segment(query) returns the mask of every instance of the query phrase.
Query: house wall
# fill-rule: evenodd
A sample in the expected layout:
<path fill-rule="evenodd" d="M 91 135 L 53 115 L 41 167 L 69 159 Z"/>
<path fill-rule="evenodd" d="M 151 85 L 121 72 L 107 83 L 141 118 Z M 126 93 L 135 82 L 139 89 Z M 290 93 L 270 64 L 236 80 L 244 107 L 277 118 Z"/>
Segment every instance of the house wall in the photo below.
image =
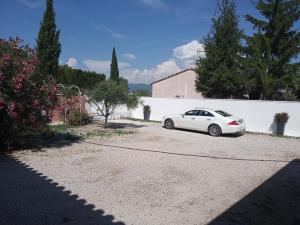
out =
<path fill-rule="evenodd" d="M 195 98 L 199 99 L 203 98 L 203 96 L 195 91 L 195 87 L 196 73 L 192 70 L 188 70 L 184 72 L 164 80 L 160 81 L 156 83 L 152 84 L 152 97 L 165 98 Z"/>
<path fill-rule="evenodd" d="M 275 127 L 273 120 L 274 114 L 278 112 L 286 112 L 289 114 L 290 118 L 287 124 L 286 123 L 285 135 L 300 137 L 300 102 L 269 101 L 235 100 L 198 99 L 180 99 L 160 98 L 142 97 L 143 105 L 151 105 L 151 111 L 150 120 L 155 120 L 160 121 L 164 115 L 179 113 L 183 113 L 196 107 L 217 108 L 231 113 L 238 117 L 244 118 L 247 126 L 247 131 L 254 132 L 271 133 L 274 131 Z M 133 110 L 131 114 L 131 118 L 143 119 L 143 107 L 141 104 L 137 109 Z"/>

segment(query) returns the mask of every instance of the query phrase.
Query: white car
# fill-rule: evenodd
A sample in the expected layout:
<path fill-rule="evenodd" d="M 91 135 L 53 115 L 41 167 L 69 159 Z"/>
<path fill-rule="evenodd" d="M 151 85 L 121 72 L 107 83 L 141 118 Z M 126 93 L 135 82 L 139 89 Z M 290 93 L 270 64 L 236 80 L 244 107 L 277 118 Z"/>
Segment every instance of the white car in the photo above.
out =
<path fill-rule="evenodd" d="M 237 118 L 230 114 L 224 111 L 215 109 L 208 109 L 203 108 L 199 109 L 191 110 L 183 114 L 177 114 L 163 117 L 162 122 L 163 126 L 168 129 L 179 128 L 208 132 L 212 136 L 220 136 L 221 134 L 236 133 L 245 132 L 246 126 L 244 120 Z"/>

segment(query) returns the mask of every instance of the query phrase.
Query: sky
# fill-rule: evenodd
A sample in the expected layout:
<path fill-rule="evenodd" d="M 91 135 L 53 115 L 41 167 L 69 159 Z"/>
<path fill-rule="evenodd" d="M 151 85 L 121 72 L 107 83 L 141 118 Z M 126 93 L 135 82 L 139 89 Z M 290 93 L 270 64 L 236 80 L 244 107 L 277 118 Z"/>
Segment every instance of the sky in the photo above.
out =
<path fill-rule="evenodd" d="M 62 50 L 60 58 L 60 64 L 67 64 L 72 67 L 109 74 L 112 49 L 115 45 L 119 63 L 120 75 L 125 78 L 131 83 L 144 83 L 148 84 L 163 77 L 193 66 L 195 61 L 197 50 L 203 49 L 200 40 L 210 31 L 211 21 L 215 14 L 217 1 L 213 0 L 54 0 L 54 6 L 56 13 L 56 23 L 60 32 L 60 41 L 62 45 Z M 45 6 L 45 0 L 0 0 L 0 38 L 19 37 L 34 48 Z M 236 0 L 237 11 L 240 16 L 240 27 L 248 34 L 253 32 L 251 24 L 245 22 L 243 16 L 249 14 L 259 17 L 252 0 Z"/>

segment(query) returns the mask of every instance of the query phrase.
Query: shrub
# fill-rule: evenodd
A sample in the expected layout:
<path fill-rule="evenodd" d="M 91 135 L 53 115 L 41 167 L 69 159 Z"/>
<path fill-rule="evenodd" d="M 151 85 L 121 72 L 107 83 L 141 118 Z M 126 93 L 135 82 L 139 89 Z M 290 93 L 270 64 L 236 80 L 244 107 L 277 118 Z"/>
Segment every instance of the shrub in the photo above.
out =
<path fill-rule="evenodd" d="M 287 123 L 287 122 L 289 118 L 288 113 L 284 112 L 280 113 L 276 113 L 274 117 L 275 122 L 280 123 Z"/>
<path fill-rule="evenodd" d="M 78 109 L 74 109 L 70 111 L 69 112 L 67 116 L 67 123 L 70 125 L 76 126 L 80 125 L 84 125 L 88 124 L 92 122 L 92 117 L 87 114 L 88 113 L 84 111 L 82 112 Z"/>
<path fill-rule="evenodd" d="M 0 143 L 2 147 L 6 147 L 14 143 L 23 142 L 28 140 L 45 129 L 50 119 L 50 113 L 56 102 L 56 86 L 53 80 L 48 76 L 46 76 L 37 72 L 38 61 L 36 55 L 36 51 L 23 44 L 23 43 L 19 38 L 6 40 L 0 39 L 0 122 L 1 126 L 0 137 Z"/>
<path fill-rule="evenodd" d="M 143 107 L 143 111 L 146 112 L 151 112 L 151 108 L 150 105 L 146 105 Z"/>
<path fill-rule="evenodd" d="M 84 125 L 89 124 L 93 122 L 93 116 L 90 116 L 88 113 L 84 112 L 82 113 L 81 124 Z"/>

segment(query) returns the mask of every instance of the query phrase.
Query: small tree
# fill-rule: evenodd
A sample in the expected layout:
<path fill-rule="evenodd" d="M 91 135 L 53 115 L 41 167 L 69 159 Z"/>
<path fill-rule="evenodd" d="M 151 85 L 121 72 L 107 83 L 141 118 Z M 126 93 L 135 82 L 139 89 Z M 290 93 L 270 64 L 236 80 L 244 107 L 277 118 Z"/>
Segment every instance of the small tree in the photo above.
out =
<path fill-rule="evenodd" d="M 118 82 L 119 82 L 119 71 L 117 58 L 116 53 L 115 47 L 113 48 L 112 57 L 111 64 L 110 79 L 115 81 Z"/>
<path fill-rule="evenodd" d="M 89 93 L 89 103 L 91 103 L 93 107 L 97 110 L 97 114 L 105 117 L 105 122 L 104 126 L 106 129 L 107 125 L 108 117 L 113 114 L 117 107 L 123 105 L 127 105 L 127 108 L 135 108 L 138 103 L 138 98 L 134 95 L 129 94 L 127 86 L 122 82 L 118 83 L 113 80 L 107 80 L 98 84 L 97 84 L 95 88 Z"/>
<path fill-rule="evenodd" d="M 58 67 L 59 58 L 61 50 L 61 45 L 59 41 L 59 37 L 60 33 L 56 28 L 55 18 L 55 14 L 53 6 L 53 0 L 46 0 L 46 8 L 43 19 L 41 23 L 40 29 L 38 34 L 37 45 L 37 55 L 39 62 L 39 69 L 41 73 L 48 75 L 54 75 L 57 73 Z"/>
<path fill-rule="evenodd" d="M 300 51 L 300 35 L 298 22 L 300 17 L 300 0 L 294 0 L 285 1 L 281 0 L 260 0 L 256 2 L 255 6 L 261 15 L 258 19 L 250 15 L 246 15 L 246 20 L 250 22 L 255 29 L 254 35 L 246 38 L 247 43 L 246 54 L 247 63 L 246 68 L 247 84 L 249 91 L 249 98 L 254 99 L 291 100 L 295 98 L 297 77 L 295 76 L 300 67 L 299 55 Z"/>
<path fill-rule="evenodd" d="M 231 97 L 236 98 L 241 98 L 244 93 L 244 86 L 243 88 L 244 79 L 241 70 L 241 60 L 242 58 L 240 54 L 242 48 L 241 45 L 241 40 L 243 33 L 239 26 L 239 18 L 236 13 L 235 0 L 218 0 L 217 15 L 212 21 L 212 26 L 210 31 L 206 37 L 202 41 L 205 51 L 206 56 L 200 59 L 196 69 L 198 76 L 195 85 L 197 91 L 203 93 L 206 97 L 223 98 L 227 98 Z"/>

